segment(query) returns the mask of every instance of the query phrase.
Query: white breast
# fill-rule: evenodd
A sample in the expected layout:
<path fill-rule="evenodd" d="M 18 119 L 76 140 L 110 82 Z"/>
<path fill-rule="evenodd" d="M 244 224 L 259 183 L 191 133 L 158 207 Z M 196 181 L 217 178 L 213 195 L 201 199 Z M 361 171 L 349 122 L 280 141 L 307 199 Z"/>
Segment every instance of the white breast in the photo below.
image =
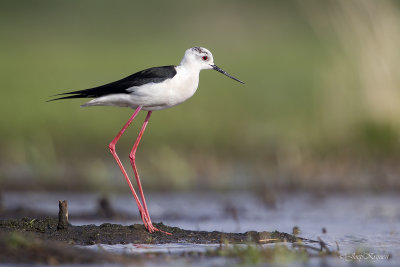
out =
<path fill-rule="evenodd" d="M 168 106 L 171 107 L 179 104 L 185 101 L 194 95 L 198 87 L 199 79 L 199 71 L 191 71 L 191 72 L 186 69 L 179 66 L 177 69 L 177 73 L 175 77 L 167 82 L 168 94 Z"/>

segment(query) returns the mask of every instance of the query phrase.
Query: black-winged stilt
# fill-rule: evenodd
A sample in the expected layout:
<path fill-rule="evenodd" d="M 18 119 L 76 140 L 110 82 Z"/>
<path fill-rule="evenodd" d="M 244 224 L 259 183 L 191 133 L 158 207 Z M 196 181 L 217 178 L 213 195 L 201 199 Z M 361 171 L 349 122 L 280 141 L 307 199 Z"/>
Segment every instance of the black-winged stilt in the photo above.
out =
<path fill-rule="evenodd" d="M 133 114 L 109 145 L 109 149 L 119 166 L 130 188 L 135 199 L 142 219 L 145 227 L 150 233 L 161 230 L 154 227 L 151 221 L 135 162 L 135 156 L 137 148 L 153 111 L 169 108 L 179 104 L 190 98 L 196 91 L 198 87 L 200 71 L 204 69 L 213 69 L 241 83 L 244 83 L 224 71 L 215 65 L 213 60 L 213 56 L 209 50 L 201 47 L 194 47 L 187 50 L 179 66 L 169 66 L 155 67 L 143 70 L 117 81 L 94 88 L 64 93 L 58 95 L 69 95 L 50 100 L 50 101 L 63 99 L 82 98 L 95 98 L 81 106 L 109 106 L 130 107 L 136 110 Z M 148 111 L 147 115 L 129 156 L 139 190 L 140 196 L 142 201 L 140 201 L 130 180 L 115 150 L 115 146 L 121 136 L 134 119 L 141 109 Z"/>

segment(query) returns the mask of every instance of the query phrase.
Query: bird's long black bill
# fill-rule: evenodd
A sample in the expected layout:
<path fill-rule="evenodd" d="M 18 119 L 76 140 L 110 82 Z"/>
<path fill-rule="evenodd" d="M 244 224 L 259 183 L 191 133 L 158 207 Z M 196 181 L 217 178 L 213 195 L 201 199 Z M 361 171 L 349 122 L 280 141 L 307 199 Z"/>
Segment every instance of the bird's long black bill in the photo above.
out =
<path fill-rule="evenodd" d="M 244 82 L 234 77 L 223 70 L 217 66 L 215 65 L 211 65 L 212 68 L 217 71 L 229 77 L 230 78 L 243 84 L 245 84 Z"/>

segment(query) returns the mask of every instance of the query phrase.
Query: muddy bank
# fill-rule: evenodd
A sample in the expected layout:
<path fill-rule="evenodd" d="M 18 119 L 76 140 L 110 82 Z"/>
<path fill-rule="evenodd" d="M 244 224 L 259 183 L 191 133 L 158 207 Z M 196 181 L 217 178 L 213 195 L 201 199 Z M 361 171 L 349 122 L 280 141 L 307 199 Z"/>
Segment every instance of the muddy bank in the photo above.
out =
<path fill-rule="evenodd" d="M 140 264 L 150 259 L 154 263 L 163 263 L 167 259 L 193 261 L 213 257 L 231 258 L 235 261 L 240 262 L 248 259 L 250 254 L 253 260 L 269 262 L 280 255 L 301 258 L 312 256 L 314 248 L 302 245 L 306 243 L 316 243 L 317 241 L 303 239 L 283 232 L 258 232 L 232 233 L 197 231 L 184 230 L 176 227 L 167 226 L 161 223 L 156 223 L 155 226 L 161 230 L 169 232 L 173 235 L 169 235 L 159 232 L 149 234 L 142 224 L 128 226 L 106 223 L 99 226 L 91 225 L 75 226 L 68 224 L 66 229 L 60 229 L 59 218 L 53 217 L 45 217 L 43 218 L 29 218 L 0 220 L 0 259 L 5 263 L 36 263 L 53 265 L 58 264 L 72 264 L 76 263 L 83 264 L 103 263 Z M 190 243 L 201 244 L 219 244 L 219 249 L 202 252 L 189 252 L 171 255 L 166 253 L 120 254 L 110 253 L 103 250 L 97 251 L 77 247 L 74 245 L 115 244 L 129 244 L 127 243 L 140 244 Z M 285 242 L 292 243 L 293 249 L 282 246 L 271 248 L 255 248 L 254 245 L 275 242 Z M 227 244 L 247 244 L 246 248 L 227 247 Z M 321 254 L 317 248 L 318 255 L 328 255 L 332 254 L 326 249 L 328 253 Z M 298 250 L 295 245 L 302 246 Z"/>
<path fill-rule="evenodd" d="M 29 217 L 33 212 L 24 209 L 17 211 L 4 211 L 0 212 L 0 233 L 7 233 L 14 232 L 22 234 L 28 233 L 33 235 L 37 238 L 44 240 L 62 241 L 72 244 L 82 245 L 105 244 L 111 245 L 116 244 L 129 244 L 127 243 L 140 244 L 190 243 L 199 244 L 215 244 L 227 242 L 234 244 L 250 242 L 255 243 L 289 242 L 304 241 L 314 242 L 288 234 L 276 231 L 272 232 L 257 232 L 253 231 L 242 233 L 227 233 L 215 231 L 211 232 L 186 230 L 175 227 L 167 226 L 162 223 L 155 223 L 154 226 L 162 231 L 171 233 L 171 236 L 161 232 L 148 233 L 143 224 L 136 224 L 128 226 L 117 224 L 105 223 L 99 226 L 93 225 L 85 225 L 77 226 L 71 225 L 68 221 L 69 214 L 67 201 L 59 201 L 59 210 L 58 217 L 44 216 L 39 216 Z M 113 209 L 107 200 L 100 200 L 97 213 L 107 217 L 119 216 Z M 9 215 L 21 215 L 25 213 L 30 215 L 22 218 L 16 218 Z"/>
<path fill-rule="evenodd" d="M 74 226 L 70 225 L 65 229 L 57 229 L 58 223 L 58 218 L 54 217 L 45 217 L 43 218 L 33 218 L 11 219 L 0 220 L 0 233 L 7 233 L 14 232 L 22 234 L 28 233 L 38 238 L 43 240 L 62 241 L 71 244 L 83 245 L 104 244 L 125 244 L 132 243 L 136 244 L 141 243 L 155 244 L 172 243 L 187 243 L 206 244 L 226 242 L 234 244 L 251 242 L 258 243 L 289 242 L 295 242 L 301 240 L 311 242 L 311 240 L 305 240 L 289 234 L 276 231 L 272 232 L 259 232 L 231 233 L 184 230 L 176 227 L 167 226 L 161 223 L 153 224 L 159 229 L 170 233 L 173 235 L 167 235 L 160 232 L 148 233 L 142 224 L 137 224 L 126 226 L 115 224 L 105 223 L 99 226 L 93 225 Z"/>
<path fill-rule="evenodd" d="M 321 240 L 316 241 L 299 238 L 294 230 L 294 235 L 276 231 L 272 232 L 261 232 L 251 231 L 243 233 L 227 233 L 215 231 L 211 232 L 186 230 L 176 227 L 167 226 L 162 223 L 154 223 L 155 227 L 173 235 L 167 235 L 161 232 L 149 233 L 142 224 L 137 224 L 126 226 L 118 224 L 105 223 L 98 226 L 92 224 L 79 226 L 71 225 L 68 221 L 68 211 L 66 201 L 59 201 L 59 217 L 51 216 L 44 216 L 25 208 L 10 210 L 0 210 L 0 258 L 2 262 L 15 263 L 71 264 L 76 263 L 118 263 L 125 264 L 140 263 L 151 258 L 152 263 L 162 263 L 167 259 L 191 261 L 196 262 L 200 259 L 221 258 L 230 258 L 238 262 L 247 261 L 250 255 L 251 262 L 272 262 L 275 258 L 286 257 L 305 259 L 316 255 L 320 256 L 333 255 Z M 83 246 L 99 244 L 113 245 L 120 244 L 157 244 L 175 244 L 220 244 L 216 249 L 200 252 L 184 252 L 180 254 L 161 253 L 121 254 L 112 253 L 101 250 L 97 251 L 75 246 L 79 245 Z M 92 214 L 85 215 L 89 217 L 96 215 L 100 217 L 120 217 L 121 215 L 104 205 L 99 205 L 99 209 Z M 291 246 L 279 245 L 272 247 L 265 247 L 257 245 L 276 242 L 285 242 Z M 234 244 L 246 244 L 239 246 L 235 248 Z"/>

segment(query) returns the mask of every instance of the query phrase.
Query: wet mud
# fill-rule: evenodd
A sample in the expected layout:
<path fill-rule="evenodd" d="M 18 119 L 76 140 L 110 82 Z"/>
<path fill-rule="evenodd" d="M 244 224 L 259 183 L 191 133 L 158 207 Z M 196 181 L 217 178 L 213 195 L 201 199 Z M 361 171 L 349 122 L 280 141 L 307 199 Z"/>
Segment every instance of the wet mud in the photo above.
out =
<path fill-rule="evenodd" d="M 295 242 L 300 240 L 312 242 L 312 240 L 306 240 L 293 235 L 276 231 L 272 232 L 257 232 L 253 231 L 242 233 L 227 233 L 215 231 L 211 232 L 186 230 L 175 227 L 167 226 L 162 223 L 155 223 L 154 226 L 161 230 L 173 234 L 170 235 L 160 232 L 149 233 L 142 224 L 136 224 L 128 226 L 117 224 L 105 223 L 98 226 L 94 225 L 87 225 L 77 226 L 69 225 L 64 229 L 58 229 L 59 220 L 55 217 L 46 217 L 44 218 L 33 218 L 11 219 L 0 220 L 0 233 L 9 233 L 14 232 L 22 234 L 28 233 L 38 238 L 43 240 L 62 241 L 71 244 L 82 245 L 105 244 L 129 244 L 127 243 L 140 244 L 190 243 L 199 244 L 218 244 L 224 242 L 228 242 L 232 244 L 237 244 L 250 242 L 259 243 L 290 242 Z"/>

